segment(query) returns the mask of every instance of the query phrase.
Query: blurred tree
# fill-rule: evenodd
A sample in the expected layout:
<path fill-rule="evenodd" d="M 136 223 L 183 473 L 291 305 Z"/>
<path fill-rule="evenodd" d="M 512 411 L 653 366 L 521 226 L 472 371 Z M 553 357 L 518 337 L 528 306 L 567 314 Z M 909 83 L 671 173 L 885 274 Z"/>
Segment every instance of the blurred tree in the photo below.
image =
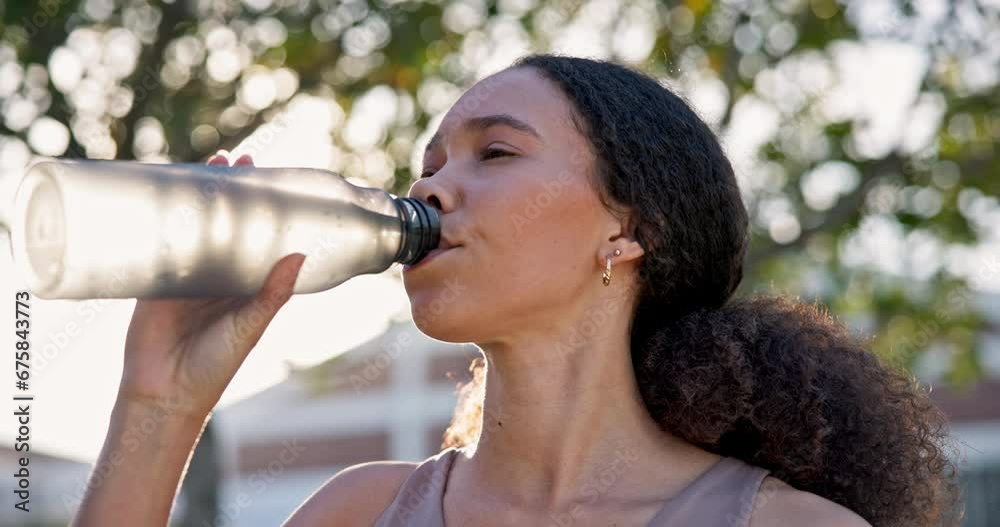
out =
<path fill-rule="evenodd" d="M 172 0 L 48 0 L 33 2 L 0 2 L 0 159 L 6 172 L 21 170 L 31 155 L 186 161 L 197 161 L 220 148 L 231 149 L 308 93 L 332 108 L 332 170 L 404 193 L 416 172 L 414 152 L 426 138 L 427 128 L 472 81 L 527 52 L 552 50 L 617 59 L 644 69 L 684 93 L 725 140 L 739 174 L 755 227 L 744 290 L 773 287 L 825 303 L 857 329 L 874 334 L 873 348 L 891 360 L 965 381 L 982 375 L 976 335 L 984 323 L 976 291 L 1000 278 L 997 139 L 1000 135 L 1000 17 L 995 1 L 825 0 L 693 0 L 658 2 L 651 0 Z"/>

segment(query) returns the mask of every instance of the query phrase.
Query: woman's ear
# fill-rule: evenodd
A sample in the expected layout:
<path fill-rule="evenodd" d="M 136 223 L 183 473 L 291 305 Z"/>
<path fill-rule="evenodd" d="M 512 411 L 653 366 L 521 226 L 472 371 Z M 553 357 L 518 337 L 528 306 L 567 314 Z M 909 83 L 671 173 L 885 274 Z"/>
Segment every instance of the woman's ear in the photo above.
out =
<path fill-rule="evenodd" d="M 618 236 L 608 244 L 602 247 L 598 257 L 598 262 L 600 266 L 605 266 L 607 258 L 610 257 L 613 265 L 635 260 L 643 256 L 644 250 L 640 244 L 635 240 L 624 236 Z"/>
<path fill-rule="evenodd" d="M 636 238 L 636 221 L 630 213 L 622 216 L 615 223 L 614 232 L 610 233 L 607 244 L 603 246 L 599 257 L 601 265 L 605 265 L 607 256 L 612 258 L 612 264 L 622 263 L 640 258 L 646 252 Z"/>
<path fill-rule="evenodd" d="M 639 242 L 633 239 L 630 239 L 626 245 L 626 249 L 621 249 L 622 253 L 620 257 L 624 261 L 636 260 L 645 254 L 645 250 Z"/>

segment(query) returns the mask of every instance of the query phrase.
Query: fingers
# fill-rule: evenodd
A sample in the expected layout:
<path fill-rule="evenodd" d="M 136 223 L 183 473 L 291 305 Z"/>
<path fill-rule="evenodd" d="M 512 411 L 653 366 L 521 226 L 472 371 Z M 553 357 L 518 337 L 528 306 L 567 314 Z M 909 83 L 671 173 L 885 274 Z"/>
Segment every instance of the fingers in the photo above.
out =
<path fill-rule="evenodd" d="M 276 314 L 292 295 L 297 277 L 305 259 L 305 255 L 296 253 L 283 258 L 273 266 L 259 293 L 248 303 L 240 308 L 235 315 L 235 322 L 240 340 L 238 348 L 245 354 L 257 343 Z"/>
<path fill-rule="evenodd" d="M 229 152 L 225 150 L 219 150 L 216 154 L 210 157 L 205 163 L 209 165 L 231 166 L 228 159 Z M 232 164 L 232 166 L 255 166 L 251 155 L 247 154 L 243 154 L 236 159 Z"/>
<path fill-rule="evenodd" d="M 264 283 L 260 292 L 255 298 L 255 301 L 273 301 L 275 304 L 274 313 L 291 297 L 297 277 L 306 257 L 300 253 L 296 253 L 284 257 L 275 264 Z"/>

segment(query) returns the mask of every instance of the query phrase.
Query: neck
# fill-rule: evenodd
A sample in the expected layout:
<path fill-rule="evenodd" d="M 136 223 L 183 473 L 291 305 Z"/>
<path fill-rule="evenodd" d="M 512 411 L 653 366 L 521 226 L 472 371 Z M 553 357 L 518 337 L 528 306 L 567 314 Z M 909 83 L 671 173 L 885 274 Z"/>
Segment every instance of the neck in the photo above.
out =
<path fill-rule="evenodd" d="M 592 308 L 586 316 L 574 318 L 573 322 L 502 342 L 481 344 L 488 361 L 481 436 L 468 463 L 483 491 L 522 506 L 557 509 L 578 500 L 596 487 L 607 497 L 614 497 L 617 492 L 635 497 L 635 492 L 626 485 L 615 485 L 614 480 L 661 484 L 656 493 L 664 491 L 663 463 L 677 468 L 680 475 L 705 464 L 706 453 L 660 430 L 648 413 L 639 394 L 629 352 L 628 317 L 608 312 L 601 323 Z"/>

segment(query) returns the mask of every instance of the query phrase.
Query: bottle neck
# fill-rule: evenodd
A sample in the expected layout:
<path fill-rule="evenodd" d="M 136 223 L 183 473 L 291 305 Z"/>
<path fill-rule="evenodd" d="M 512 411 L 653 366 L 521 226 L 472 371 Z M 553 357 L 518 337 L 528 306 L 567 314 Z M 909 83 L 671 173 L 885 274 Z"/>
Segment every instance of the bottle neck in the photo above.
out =
<path fill-rule="evenodd" d="M 394 259 L 395 262 L 407 265 L 411 265 L 422 259 L 427 253 L 438 247 L 440 238 L 440 221 L 437 211 L 423 202 L 413 198 L 401 197 L 393 199 L 403 223 L 402 238 L 399 249 Z"/>

